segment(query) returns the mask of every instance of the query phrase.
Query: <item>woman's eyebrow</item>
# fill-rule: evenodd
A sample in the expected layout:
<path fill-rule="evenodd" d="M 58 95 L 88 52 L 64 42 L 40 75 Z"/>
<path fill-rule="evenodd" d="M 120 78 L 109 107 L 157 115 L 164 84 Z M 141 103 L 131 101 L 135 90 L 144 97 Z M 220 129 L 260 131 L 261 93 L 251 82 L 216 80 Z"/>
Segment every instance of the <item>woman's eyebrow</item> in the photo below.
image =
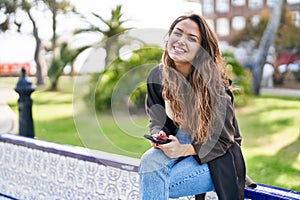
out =
<path fill-rule="evenodd" d="M 197 35 L 191 33 L 187 33 L 187 35 L 194 37 L 197 37 L 195 38 L 199 39 L 201 38 Z M 177 30 L 181 32 L 184 32 L 181 28 L 177 27 L 176 28 Z"/>

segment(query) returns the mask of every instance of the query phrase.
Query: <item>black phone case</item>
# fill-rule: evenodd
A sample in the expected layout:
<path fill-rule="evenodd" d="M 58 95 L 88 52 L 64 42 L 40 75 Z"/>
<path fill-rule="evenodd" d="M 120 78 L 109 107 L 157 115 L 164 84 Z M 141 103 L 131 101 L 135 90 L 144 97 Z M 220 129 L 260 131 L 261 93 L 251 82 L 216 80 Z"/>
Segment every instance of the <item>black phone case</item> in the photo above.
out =
<path fill-rule="evenodd" d="M 155 143 L 160 144 L 165 144 L 171 142 L 171 141 L 172 140 L 168 139 L 165 141 L 164 142 L 156 140 L 150 135 L 145 134 L 144 137 L 149 140 Z"/>

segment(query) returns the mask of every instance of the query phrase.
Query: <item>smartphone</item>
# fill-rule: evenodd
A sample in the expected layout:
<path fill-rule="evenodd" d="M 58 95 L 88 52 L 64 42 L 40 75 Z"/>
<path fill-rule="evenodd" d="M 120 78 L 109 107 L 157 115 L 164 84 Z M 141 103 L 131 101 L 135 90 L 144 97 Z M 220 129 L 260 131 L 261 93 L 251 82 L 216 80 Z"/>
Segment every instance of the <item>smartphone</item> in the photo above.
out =
<path fill-rule="evenodd" d="M 160 144 L 165 144 L 171 142 L 171 141 L 172 140 L 168 139 L 165 141 L 159 141 L 152 137 L 151 135 L 145 134 L 144 137 L 149 140 L 155 143 Z"/>

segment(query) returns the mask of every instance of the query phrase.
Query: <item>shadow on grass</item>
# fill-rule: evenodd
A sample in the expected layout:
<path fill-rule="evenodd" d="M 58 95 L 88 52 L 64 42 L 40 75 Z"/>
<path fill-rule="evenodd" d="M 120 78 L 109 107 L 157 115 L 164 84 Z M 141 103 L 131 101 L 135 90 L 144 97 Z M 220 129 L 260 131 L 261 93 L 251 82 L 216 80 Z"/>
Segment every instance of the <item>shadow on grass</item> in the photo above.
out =
<path fill-rule="evenodd" d="M 275 155 L 271 156 L 262 155 L 256 156 L 247 160 L 247 172 L 253 179 L 255 181 L 259 183 L 273 185 L 278 187 L 282 187 L 291 190 L 296 191 L 300 191 L 300 171 L 299 167 L 294 166 L 300 164 L 298 158 L 300 151 L 300 132 L 297 139 L 291 143 L 280 149 Z"/>
<path fill-rule="evenodd" d="M 299 126 L 299 117 L 298 111 L 300 107 L 300 103 L 297 101 L 290 101 L 288 102 L 275 99 L 270 97 L 271 98 L 264 98 L 254 99 L 254 103 L 253 106 L 249 105 L 248 111 L 238 113 L 238 119 L 242 135 L 245 136 L 246 141 L 248 146 L 257 146 L 257 144 L 263 143 L 269 140 L 275 135 L 279 133 L 284 133 L 289 128 Z"/>
<path fill-rule="evenodd" d="M 269 112 L 277 111 L 286 110 L 294 110 L 295 108 L 295 106 L 281 105 L 276 106 L 276 107 L 273 105 L 264 105 L 264 107 L 260 108 L 259 111 L 252 112 L 254 113 L 251 114 L 255 115 L 256 113 L 256 116 L 258 112 L 260 113 Z"/>
<path fill-rule="evenodd" d="M 253 114 L 254 115 L 248 115 L 247 120 L 248 118 L 247 122 L 243 123 L 242 126 L 247 126 L 247 130 L 246 128 L 247 134 L 242 131 L 242 135 L 244 135 L 245 139 L 244 141 L 247 141 L 247 146 L 255 146 L 272 138 L 272 136 L 278 133 L 283 132 L 286 128 L 294 125 L 294 118 L 292 117 L 283 117 L 269 121 L 265 121 L 263 117 L 262 116 Z M 247 123 L 247 125 L 244 124 Z"/>
<path fill-rule="evenodd" d="M 277 154 L 278 157 L 282 158 L 282 161 L 289 165 L 292 165 L 297 159 L 300 153 L 300 134 L 299 132 L 297 139 L 292 143 L 282 148 L 281 149 Z M 300 177 L 300 174 L 299 175 Z"/>

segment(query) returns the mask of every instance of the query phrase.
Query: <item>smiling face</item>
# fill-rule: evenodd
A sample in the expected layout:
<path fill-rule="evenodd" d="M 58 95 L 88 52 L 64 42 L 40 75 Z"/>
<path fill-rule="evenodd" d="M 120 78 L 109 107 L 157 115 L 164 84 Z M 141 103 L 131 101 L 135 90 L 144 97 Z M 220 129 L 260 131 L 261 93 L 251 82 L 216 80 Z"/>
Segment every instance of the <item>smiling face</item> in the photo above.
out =
<path fill-rule="evenodd" d="M 169 36 L 169 39 L 167 45 L 167 50 L 170 57 L 174 62 L 177 65 L 188 64 L 190 65 L 197 53 L 200 47 L 201 41 L 201 37 L 198 25 L 193 21 L 189 19 L 184 19 L 176 24 Z"/>

